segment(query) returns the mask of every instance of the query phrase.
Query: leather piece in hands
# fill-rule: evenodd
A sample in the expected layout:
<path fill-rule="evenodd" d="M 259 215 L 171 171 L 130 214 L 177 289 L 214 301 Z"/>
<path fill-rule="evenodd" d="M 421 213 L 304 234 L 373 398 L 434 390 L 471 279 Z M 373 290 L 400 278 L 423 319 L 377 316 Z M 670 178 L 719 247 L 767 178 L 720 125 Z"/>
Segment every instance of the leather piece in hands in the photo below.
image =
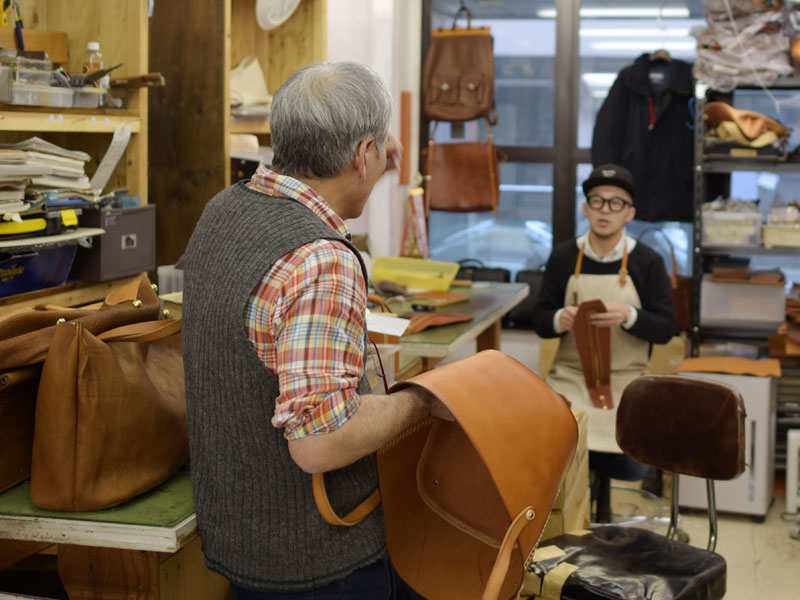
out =
<path fill-rule="evenodd" d="M 98 510 L 116 505 L 165 481 L 188 461 L 189 454 L 180 321 L 166 319 L 126 325 L 95 336 L 80 322 L 58 324 L 41 375 L 36 407 L 31 477 L 31 500 L 38 506 L 47 510 L 70 511 Z"/>
<path fill-rule="evenodd" d="M 410 315 L 410 323 L 403 335 L 417 333 L 429 328 L 463 322 L 472 320 L 472 315 L 466 313 L 450 312 L 428 312 L 424 313 L 414 313 Z"/>
<path fill-rule="evenodd" d="M 586 385 L 588 389 L 591 401 L 596 408 L 611 409 L 614 405 L 610 382 L 610 363 L 611 359 L 610 338 L 610 330 L 606 327 L 596 327 L 591 324 L 591 315 L 607 311 L 602 301 L 596 299 L 584 302 L 579 305 L 573 328 L 573 332 L 580 359 Z"/>
<path fill-rule="evenodd" d="M 396 385 L 393 390 L 419 385 L 437 397 L 454 414 L 455 422 L 429 418 L 411 427 L 378 452 L 379 477 L 389 553 L 396 570 L 411 587 L 430 600 L 457 598 L 482 598 L 505 533 L 512 529 L 512 522 L 529 505 L 535 514 L 519 534 L 510 555 L 510 566 L 501 569 L 502 581 L 497 582 L 498 598 L 514 597 L 522 582 L 526 561 L 533 551 L 545 525 L 563 477 L 573 457 L 577 441 L 577 424 L 565 401 L 524 365 L 498 351 L 488 350 L 453 363 L 449 363 Z"/>

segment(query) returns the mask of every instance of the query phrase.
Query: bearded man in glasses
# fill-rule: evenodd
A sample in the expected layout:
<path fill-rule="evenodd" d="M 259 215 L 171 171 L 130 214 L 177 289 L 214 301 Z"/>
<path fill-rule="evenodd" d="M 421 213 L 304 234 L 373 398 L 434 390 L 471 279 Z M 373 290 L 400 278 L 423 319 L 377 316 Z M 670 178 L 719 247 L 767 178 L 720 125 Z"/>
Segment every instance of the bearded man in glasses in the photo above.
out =
<path fill-rule="evenodd" d="M 570 401 L 573 410 L 586 412 L 588 416 L 588 447 L 590 451 L 590 468 L 595 475 L 631 481 L 639 480 L 651 474 L 652 469 L 624 455 L 616 442 L 616 411 L 624 389 L 631 381 L 646 371 L 652 343 L 667 343 L 675 333 L 676 326 L 668 276 L 660 254 L 626 234 L 625 225 L 635 217 L 633 178 L 627 169 L 613 164 L 596 167 L 583 185 L 586 201 L 581 210 L 591 225 L 588 233 L 555 247 L 547 263 L 534 317 L 537 333 L 543 338 L 561 338 L 547 383 Z M 607 309 L 591 316 L 593 326 L 610 328 L 612 409 L 596 407 L 590 399 L 573 330 L 579 303 L 599 298 Z M 598 498 L 597 520 L 610 521 L 610 510 L 607 498 Z"/>

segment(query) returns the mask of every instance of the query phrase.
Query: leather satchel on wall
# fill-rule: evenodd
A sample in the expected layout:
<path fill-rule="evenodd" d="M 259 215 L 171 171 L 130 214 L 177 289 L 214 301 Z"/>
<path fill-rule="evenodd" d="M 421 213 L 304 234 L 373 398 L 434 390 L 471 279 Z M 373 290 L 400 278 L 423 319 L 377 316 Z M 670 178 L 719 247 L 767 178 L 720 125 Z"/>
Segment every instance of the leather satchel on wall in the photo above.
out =
<path fill-rule="evenodd" d="M 606 327 L 596 327 L 591 324 L 591 316 L 596 313 L 607 312 L 604 304 L 599 299 L 584 302 L 580 304 L 574 322 L 573 332 L 578 350 L 585 382 L 593 405 L 597 408 L 610 409 L 615 405 L 611 391 L 610 376 L 611 351 L 610 346 L 610 330 Z"/>
<path fill-rule="evenodd" d="M 577 442 L 577 423 L 566 402 L 527 367 L 499 351 L 487 350 L 422 374 L 396 385 L 393 390 L 418 385 L 438 397 L 454 415 L 455 421 L 428 418 L 412 426 L 378 452 L 378 470 L 389 554 L 398 573 L 414 590 L 429 600 L 460 598 L 492 600 L 515 597 L 545 525 L 562 480 L 573 457 Z M 378 503 L 376 493 L 342 520 L 332 514 L 321 475 L 314 475 L 315 500 L 322 516 L 330 524 L 353 525 Z"/>
<path fill-rule="evenodd" d="M 424 60 L 422 78 L 423 111 L 427 120 L 458 121 L 467 121 L 490 115 L 494 105 L 494 68 L 493 41 L 488 27 L 471 28 L 471 15 L 463 5 L 457 12 L 451 29 L 435 29 Z M 466 29 L 456 29 L 456 23 L 462 11 L 466 13 L 468 21 Z"/>
<path fill-rule="evenodd" d="M 505 155 L 494 146 L 490 125 L 487 120 L 488 141 L 452 143 L 433 143 L 437 124 L 433 128 L 427 148 L 423 149 L 421 156 L 421 170 L 424 177 L 426 215 L 432 210 L 458 212 L 497 211 L 500 181 L 499 172 L 499 162 L 505 159 Z"/>
<path fill-rule="evenodd" d="M 42 371 L 36 407 L 31 479 L 31 500 L 42 509 L 63 511 L 98 510 L 116 505 L 165 481 L 187 462 L 189 457 L 184 378 L 179 320 L 166 319 L 123 326 L 95 336 L 80 322 L 58 324 Z"/>
<path fill-rule="evenodd" d="M 689 331 L 692 326 L 692 305 L 693 291 L 692 277 L 688 276 L 683 276 L 679 274 L 678 267 L 673 245 L 668 236 L 660 229 L 648 228 L 639 235 L 638 240 L 642 239 L 647 232 L 659 232 L 666 241 L 670 249 L 672 272 L 669 276 L 671 291 L 675 313 L 676 326 L 678 331 Z"/>

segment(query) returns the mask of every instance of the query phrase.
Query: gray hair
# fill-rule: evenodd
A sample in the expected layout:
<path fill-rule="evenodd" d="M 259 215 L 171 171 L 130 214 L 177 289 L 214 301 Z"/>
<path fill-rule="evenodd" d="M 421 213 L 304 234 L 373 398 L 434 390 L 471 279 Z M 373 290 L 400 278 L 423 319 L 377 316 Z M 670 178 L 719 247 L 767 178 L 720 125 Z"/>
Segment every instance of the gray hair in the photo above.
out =
<path fill-rule="evenodd" d="M 280 174 L 297 177 L 327 178 L 340 174 L 348 162 L 352 160 L 359 143 L 374 136 L 379 153 L 388 135 L 392 111 L 392 98 L 386 84 L 376 72 L 366 65 L 352 61 L 334 61 L 307 65 L 294 72 L 274 94 L 270 112 L 271 138 L 274 156 L 272 165 Z"/>

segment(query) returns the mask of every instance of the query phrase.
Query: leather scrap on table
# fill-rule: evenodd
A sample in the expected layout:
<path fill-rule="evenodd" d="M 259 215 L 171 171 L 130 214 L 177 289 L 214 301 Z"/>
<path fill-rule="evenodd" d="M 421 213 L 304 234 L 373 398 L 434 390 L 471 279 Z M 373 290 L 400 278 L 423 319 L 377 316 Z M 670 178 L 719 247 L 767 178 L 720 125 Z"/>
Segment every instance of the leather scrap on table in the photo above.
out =
<path fill-rule="evenodd" d="M 473 318 L 470 314 L 454 312 L 430 312 L 428 313 L 414 313 L 402 315 L 405 318 L 410 318 L 411 322 L 405 331 L 403 335 L 417 333 L 429 328 L 434 327 L 469 321 Z"/>

